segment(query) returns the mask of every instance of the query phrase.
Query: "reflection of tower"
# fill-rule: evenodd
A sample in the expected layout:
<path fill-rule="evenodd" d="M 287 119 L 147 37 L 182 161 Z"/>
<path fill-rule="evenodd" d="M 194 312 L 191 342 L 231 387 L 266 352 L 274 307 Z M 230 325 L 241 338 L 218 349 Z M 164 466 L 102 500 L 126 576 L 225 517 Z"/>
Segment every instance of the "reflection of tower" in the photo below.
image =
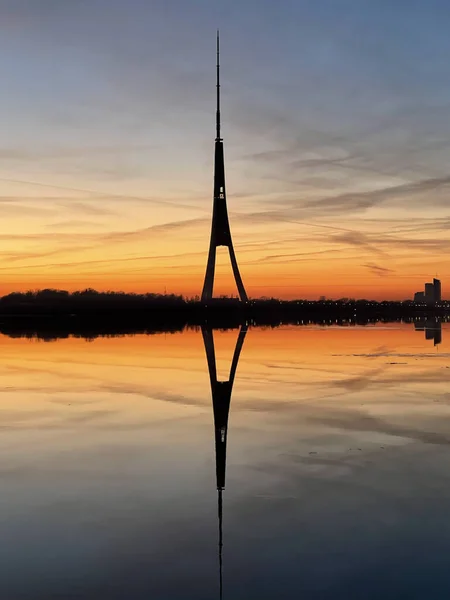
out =
<path fill-rule="evenodd" d="M 216 256 L 216 250 L 218 246 L 226 246 L 228 249 L 234 277 L 241 301 L 247 302 L 248 298 L 243 284 L 237 263 L 232 241 L 229 223 L 226 200 L 224 160 L 223 142 L 220 131 L 220 90 L 219 41 L 219 32 L 217 32 L 217 86 L 216 132 L 215 147 L 214 182 L 214 190 L 213 211 L 210 244 L 207 266 L 202 294 L 202 302 L 206 302 L 212 299 L 213 293 L 214 280 Z"/>
<path fill-rule="evenodd" d="M 224 381 L 218 381 L 213 333 L 211 328 L 202 325 L 202 332 L 206 353 L 211 386 L 211 391 L 213 404 L 215 437 L 216 471 L 216 479 L 218 495 L 219 544 L 220 597 L 222 599 L 222 550 L 223 546 L 222 531 L 222 492 L 225 488 L 226 454 L 228 420 L 233 384 L 240 355 L 245 338 L 247 330 L 241 327 L 235 347 L 228 380 Z"/>

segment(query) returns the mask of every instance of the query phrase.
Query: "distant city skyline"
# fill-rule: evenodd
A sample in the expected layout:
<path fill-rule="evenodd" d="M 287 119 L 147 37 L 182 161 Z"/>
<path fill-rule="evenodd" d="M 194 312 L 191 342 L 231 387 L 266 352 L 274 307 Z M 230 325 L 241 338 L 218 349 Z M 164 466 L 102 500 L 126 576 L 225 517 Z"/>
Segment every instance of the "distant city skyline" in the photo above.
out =
<path fill-rule="evenodd" d="M 449 279 L 448 147 L 450 143 L 450 88 L 448 66 L 450 13 L 444 0 L 416 3 L 405 1 L 307 0 L 235 0 L 189 3 L 179 0 L 93 0 L 89 3 L 48 0 L 5 0 L 0 7 L 0 65 L 4 83 L 0 106 L 3 116 L 0 181 L 0 293 L 49 287 L 73 290 L 87 287 L 142 292 L 201 294 L 211 215 L 215 95 L 214 52 L 216 28 L 222 35 L 223 131 L 226 142 L 228 208 L 239 267 L 249 296 L 317 299 L 321 294 L 331 298 L 408 299 L 434 273 L 444 282 Z M 215 295 L 236 293 L 225 247 L 218 251 Z"/>
<path fill-rule="evenodd" d="M 419 291 L 414 294 L 414 301 L 418 303 L 432 304 L 439 303 L 442 299 L 442 287 L 441 282 L 438 278 L 433 278 L 433 281 L 425 283 L 424 291 Z"/>

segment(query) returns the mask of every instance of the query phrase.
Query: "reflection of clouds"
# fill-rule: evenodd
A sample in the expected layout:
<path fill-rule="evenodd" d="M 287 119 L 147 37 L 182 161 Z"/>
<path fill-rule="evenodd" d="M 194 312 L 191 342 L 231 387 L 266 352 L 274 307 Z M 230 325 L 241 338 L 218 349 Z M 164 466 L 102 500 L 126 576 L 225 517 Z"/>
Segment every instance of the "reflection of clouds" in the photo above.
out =
<path fill-rule="evenodd" d="M 424 359 L 437 358 L 435 359 L 444 358 L 450 358 L 450 353 L 428 353 L 424 352 L 418 353 L 409 353 L 383 352 L 378 353 L 374 353 L 349 354 L 345 355 L 343 354 L 339 355 L 337 354 L 334 356 L 351 356 L 358 357 L 375 358 L 384 357 L 388 358 L 390 357 L 407 358 Z"/>
<path fill-rule="evenodd" d="M 297 369 L 290 367 L 285 368 L 281 365 L 276 370 L 278 374 L 276 378 L 259 372 L 254 374 L 245 374 L 240 377 L 240 381 L 245 382 L 251 390 L 251 381 L 263 384 L 283 384 L 287 386 L 297 386 L 297 389 L 318 389 L 326 390 L 336 388 L 342 388 L 347 392 L 360 392 L 367 388 L 377 389 L 403 383 L 419 384 L 424 383 L 442 383 L 446 380 L 443 372 L 444 366 L 440 365 L 435 368 L 418 370 L 414 365 L 414 372 L 410 372 L 411 366 L 408 362 L 401 363 L 387 363 L 377 368 L 364 371 L 358 375 L 348 377 L 341 364 L 332 370 L 321 369 L 313 365 Z M 299 371 L 299 377 L 283 376 L 283 370 L 287 373 Z M 385 356 L 381 354 L 373 355 L 358 355 L 366 358 L 379 358 Z M 300 377 L 303 371 L 308 376 L 304 380 Z M 429 357 L 426 355 L 419 355 L 425 359 Z M 383 375 L 387 370 L 389 374 Z"/>
<path fill-rule="evenodd" d="M 436 369 L 416 370 L 412 372 L 408 369 L 398 373 L 394 373 L 394 369 L 397 365 L 391 365 L 388 363 L 387 367 L 391 368 L 389 376 L 376 377 L 377 373 L 372 372 L 367 376 L 361 376 L 363 381 L 367 381 L 376 387 L 379 386 L 397 384 L 405 382 L 409 382 L 413 384 L 428 383 L 432 382 L 441 383 L 446 382 L 443 373 L 444 366 L 437 367 Z M 408 363 L 402 363 L 397 366 L 402 367 Z M 334 382 L 331 384 L 339 386 L 339 382 Z M 379 372 L 380 373 L 386 369 L 382 368 Z M 358 386 L 358 377 L 355 378 Z M 350 383 L 354 380 L 350 379 Z M 345 386 L 345 381 L 343 385 Z"/>
<path fill-rule="evenodd" d="M 371 370 L 361 375 L 342 380 L 336 380 L 329 383 L 330 387 L 342 387 L 349 391 L 359 391 L 363 390 L 370 385 L 375 382 L 375 378 L 380 374 L 385 371 L 386 367 L 383 366 L 376 369 Z"/>
<path fill-rule="evenodd" d="M 291 590 L 299 596 L 301 590 L 307 597 L 334 598 L 390 598 L 406 596 L 418 598 L 430 592 L 430 582 L 439 571 L 445 580 L 446 559 L 437 562 L 435 552 L 430 559 L 429 548 L 446 553 L 448 546 L 447 508 L 449 499 L 447 463 L 440 447 L 433 445 L 403 444 L 383 450 L 333 456 L 298 457 L 298 451 L 280 456 L 266 453 L 260 457 L 257 474 L 249 471 L 242 473 L 238 483 L 245 486 L 245 475 L 256 484 L 238 497 L 235 507 L 236 528 L 240 527 L 260 534 L 242 550 L 249 557 L 256 551 L 259 560 L 250 563 L 248 577 L 261 581 L 261 559 L 291 580 Z M 276 596 L 276 587 L 268 578 L 264 582 L 264 590 Z M 271 542 L 264 545 L 264 560 L 257 550 L 262 538 Z M 439 597 L 442 588 L 440 579 L 433 588 L 432 596 Z M 412 565 L 419 570 L 417 578 L 411 569 Z M 417 595 L 414 590 L 416 585 L 420 587 Z M 302 566 L 299 578 L 299 562 Z"/>
<path fill-rule="evenodd" d="M 38 429 L 41 431 L 56 430 L 80 426 L 89 426 L 107 422 L 112 417 L 117 415 L 118 411 L 111 409 L 102 409 L 96 408 L 93 410 L 77 410 L 77 405 L 75 400 L 72 404 L 73 408 L 58 411 L 46 409 L 21 411 L 8 410 L 2 409 L 2 421 L 0 424 L 0 430 L 4 432 L 13 431 L 34 430 Z"/>
<path fill-rule="evenodd" d="M 204 406 L 205 402 L 196 397 L 191 398 L 182 394 L 171 393 L 161 389 L 162 388 L 152 388 L 147 385 L 135 385 L 131 384 L 110 384 L 100 385 L 98 389 L 102 391 L 107 391 L 116 394 L 136 395 L 144 398 L 166 402 L 186 406 Z"/>
<path fill-rule="evenodd" d="M 373 416 L 358 410 L 352 410 L 344 409 L 337 411 L 328 408 L 325 415 L 310 417 L 310 421 L 336 429 L 357 432 L 371 432 L 396 437 L 409 439 L 428 444 L 446 445 L 450 444 L 450 436 L 446 433 L 440 433 L 434 428 L 438 429 L 443 427 L 447 430 L 447 426 L 441 423 L 442 416 L 430 419 L 430 424 L 433 428 L 433 430 L 428 431 L 422 427 L 416 428 L 407 425 L 397 425 L 389 422 L 379 417 Z"/>
<path fill-rule="evenodd" d="M 80 394 L 107 392 L 113 395 L 122 396 L 133 396 L 172 403 L 187 406 L 202 406 L 206 403 L 195 397 L 191 398 L 182 394 L 170 393 L 161 388 L 143 384 L 141 385 L 131 383 L 97 383 L 93 382 L 87 385 L 79 386 L 74 390 L 65 386 L 36 386 L 38 385 L 0 387 L 0 394 L 5 393 L 32 393 L 47 394 L 66 393 L 71 394 L 75 393 Z M 88 405 L 97 403 L 97 399 L 93 398 L 89 400 L 81 399 L 79 405 Z M 68 402 L 60 398 L 50 400 L 54 403 L 63 405 Z M 78 405 L 78 398 L 73 400 L 74 405 Z"/>

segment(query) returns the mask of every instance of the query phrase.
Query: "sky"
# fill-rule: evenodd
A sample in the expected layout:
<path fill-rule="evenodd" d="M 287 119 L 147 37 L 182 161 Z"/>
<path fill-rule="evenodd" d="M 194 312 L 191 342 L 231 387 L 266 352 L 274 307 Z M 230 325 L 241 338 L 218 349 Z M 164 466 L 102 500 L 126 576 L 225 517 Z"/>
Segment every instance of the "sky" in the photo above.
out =
<path fill-rule="evenodd" d="M 345 297 L 405 299 L 436 274 L 443 280 L 443 297 L 450 277 L 450 212 L 447 208 L 450 189 L 450 80 L 448 73 L 450 5 L 444 0 L 141 0 L 0 0 L 0 75 L 3 80 L 0 109 L 0 294 L 44 287 L 178 293 L 190 296 L 201 294 L 211 228 L 215 101 L 215 37 L 218 26 L 221 32 L 222 117 L 230 223 L 241 274 L 249 295 L 291 298 Z M 219 248 L 215 294 L 236 294 L 226 249 Z"/>

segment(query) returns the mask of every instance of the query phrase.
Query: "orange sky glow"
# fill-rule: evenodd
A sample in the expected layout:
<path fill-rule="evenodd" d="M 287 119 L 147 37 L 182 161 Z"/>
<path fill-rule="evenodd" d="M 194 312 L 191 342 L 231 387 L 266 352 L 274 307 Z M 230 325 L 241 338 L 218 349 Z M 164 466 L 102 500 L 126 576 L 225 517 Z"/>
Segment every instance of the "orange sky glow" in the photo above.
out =
<path fill-rule="evenodd" d="M 129 292 L 173 293 L 193 297 L 201 293 L 208 249 L 212 203 L 205 194 L 204 205 L 172 206 L 169 199 L 166 206 L 145 201 L 145 187 L 138 199 L 118 201 L 108 202 L 108 196 L 69 193 L 70 201 L 62 200 L 59 195 L 41 198 L 32 184 L 0 183 L 5 196 L 22 193 L 15 209 L 4 223 L 5 233 L 0 234 L 0 293 L 50 287 L 73 291 L 90 287 L 100 290 L 121 290 Z M 443 280 L 443 293 L 448 265 L 441 251 L 448 243 L 442 234 L 431 240 L 421 232 L 421 223 L 427 225 L 426 218 L 416 215 L 408 226 L 404 216 L 389 221 L 383 220 L 381 209 L 374 210 L 372 218 L 355 215 L 351 224 L 340 218 L 321 217 L 311 221 L 287 222 L 276 215 L 253 216 L 247 211 L 254 200 L 241 204 L 230 192 L 228 201 L 232 231 L 239 265 L 249 296 L 255 298 L 263 296 L 316 299 L 323 295 L 329 298 L 408 299 L 437 273 Z M 218 248 L 215 295 L 236 295 L 226 248 Z M 90 216 L 86 222 L 71 218 L 70 212 L 84 212 Z M 208 187 L 212 170 L 204 169 L 204 188 Z M 385 229 L 383 234 L 379 232 L 380 221 Z M 34 215 L 31 209 L 37 206 L 40 210 Z M 32 216 L 24 217 L 29 209 Z"/>

